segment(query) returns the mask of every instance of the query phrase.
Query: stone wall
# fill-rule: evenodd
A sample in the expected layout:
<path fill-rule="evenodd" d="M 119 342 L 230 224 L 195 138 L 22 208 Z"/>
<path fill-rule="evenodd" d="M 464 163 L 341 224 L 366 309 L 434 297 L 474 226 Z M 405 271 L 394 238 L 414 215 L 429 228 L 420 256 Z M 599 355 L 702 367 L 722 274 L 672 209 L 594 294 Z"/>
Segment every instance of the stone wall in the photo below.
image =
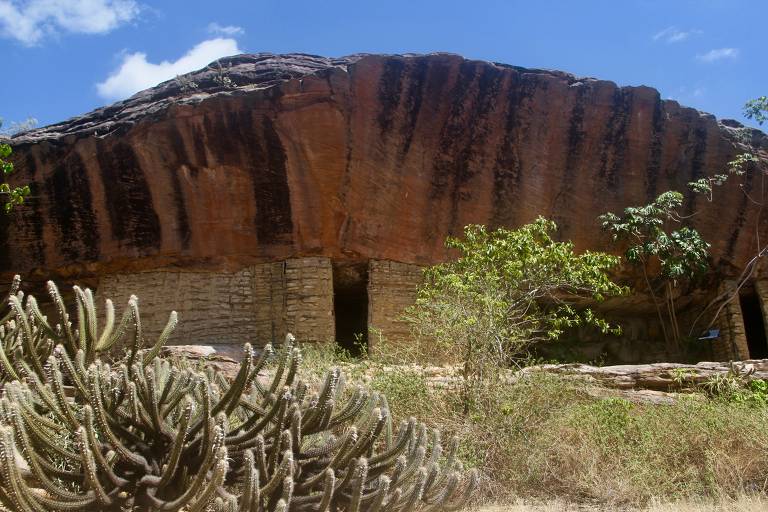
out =
<path fill-rule="evenodd" d="M 299 340 L 310 342 L 334 340 L 333 299 L 331 266 L 329 258 L 300 258 L 282 262 L 253 265 L 236 272 L 206 272 L 156 271 L 105 275 L 100 278 L 97 290 L 97 304 L 103 304 L 105 298 L 111 298 L 115 303 L 118 314 L 122 312 L 131 294 L 139 296 L 142 324 L 146 339 L 151 340 L 159 334 L 167 321 L 170 311 L 177 310 L 181 322 L 170 340 L 170 344 L 242 344 L 246 342 L 261 346 L 269 342 L 281 341 L 287 332 L 292 332 Z"/>
<path fill-rule="evenodd" d="M 328 258 L 320 257 L 285 260 L 285 324 L 289 332 L 293 333 L 299 341 L 312 342 L 329 342 L 335 340 L 335 331 L 333 301 L 333 279 L 331 263 Z"/>
<path fill-rule="evenodd" d="M 169 342 L 174 344 L 238 345 L 248 342 L 260 347 L 269 342 L 281 342 L 288 331 L 301 342 L 329 342 L 335 340 L 334 281 L 332 261 L 325 257 L 310 257 L 252 265 L 237 271 L 194 271 L 162 270 L 101 276 L 97 289 L 97 304 L 102 305 L 106 297 L 114 301 L 118 315 L 122 313 L 131 294 L 139 296 L 142 323 L 146 339 L 151 342 L 164 327 L 172 310 L 178 311 L 181 322 Z M 625 331 L 622 337 L 605 336 L 583 329 L 565 335 L 559 343 L 539 348 L 542 356 L 568 360 L 604 360 L 610 363 L 625 363 L 676 359 L 660 341 L 662 337 L 653 318 L 620 316 L 615 318 L 608 315 L 609 320 L 620 323 Z M 374 352 L 381 337 L 392 343 L 409 343 L 410 328 L 401 318 L 405 309 L 414 303 L 417 287 L 422 278 L 422 266 L 384 260 L 369 260 L 367 277 L 369 349 Z M 724 309 L 716 328 L 720 329 L 720 336 L 711 342 L 711 351 L 696 357 L 721 361 L 750 359 L 750 351 L 741 307 L 738 300 L 733 300 Z M 753 290 L 760 301 L 764 318 L 768 318 L 768 281 L 756 281 Z"/>
<path fill-rule="evenodd" d="M 597 314 L 606 319 L 610 324 L 621 326 L 622 332 L 620 336 L 608 333 L 603 333 L 593 326 L 579 326 L 566 330 L 557 341 L 544 343 L 534 347 L 535 355 L 546 360 L 568 361 L 595 364 L 649 363 L 653 362 L 679 359 L 679 355 L 669 353 L 670 349 L 664 342 L 663 335 L 659 327 L 655 311 L 646 311 L 630 316 L 623 312 L 605 311 L 595 308 Z"/>
<path fill-rule="evenodd" d="M 740 360 L 749 359 L 749 351 L 743 317 L 740 304 L 737 298 L 727 304 L 720 316 L 720 337 L 714 341 L 712 346 L 714 359 L 719 361 Z M 720 287 L 720 294 L 726 289 L 734 286 L 733 282 L 725 282 Z"/>
<path fill-rule="evenodd" d="M 173 344 L 240 344 L 254 341 L 255 310 L 251 291 L 252 269 L 245 269 L 238 272 L 195 272 L 157 271 L 107 275 L 100 278 L 96 296 L 98 308 L 106 298 L 112 298 L 119 316 L 124 309 L 131 294 L 138 296 L 143 330 L 147 340 L 154 340 L 164 327 L 172 310 L 179 312 L 179 324 L 169 342 Z"/>
<path fill-rule="evenodd" d="M 408 325 L 400 319 L 403 311 L 415 301 L 417 284 L 422 280 L 422 267 L 416 265 L 380 260 L 371 260 L 369 267 L 369 278 L 368 289 L 369 303 L 368 322 L 370 330 L 369 335 L 369 347 L 375 351 L 379 332 L 388 341 L 397 343 L 407 341 L 410 335 Z"/>
<path fill-rule="evenodd" d="M 286 301 L 285 262 L 275 262 L 252 266 L 252 282 L 251 287 L 254 306 L 255 334 L 258 340 L 266 340 L 261 344 L 281 340 L 288 331 L 286 323 L 285 313 Z"/>

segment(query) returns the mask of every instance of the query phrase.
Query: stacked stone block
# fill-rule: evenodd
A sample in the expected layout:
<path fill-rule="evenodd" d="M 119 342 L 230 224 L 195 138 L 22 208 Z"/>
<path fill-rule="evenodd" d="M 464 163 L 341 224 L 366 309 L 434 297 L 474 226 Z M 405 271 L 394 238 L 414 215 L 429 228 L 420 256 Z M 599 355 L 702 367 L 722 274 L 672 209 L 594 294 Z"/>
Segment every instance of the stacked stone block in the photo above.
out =
<path fill-rule="evenodd" d="M 97 291 L 97 304 L 102 305 L 107 297 L 114 301 L 118 314 L 121 314 L 131 294 L 139 296 L 142 325 L 146 338 L 151 340 L 161 332 L 172 309 L 179 312 L 180 323 L 169 343 L 176 344 L 238 345 L 248 342 L 258 346 L 282 340 L 286 332 L 292 332 L 299 340 L 307 342 L 325 342 L 334 340 L 333 291 L 331 264 L 329 258 L 301 258 L 255 265 L 236 272 L 214 272 L 158 271 L 104 275 L 100 279 Z"/>
<path fill-rule="evenodd" d="M 333 303 L 333 276 L 330 258 L 318 257 L 314 258 L 288 259 L 285 263 L 285 324 L 288 330 L 294 334 L 298 340 L 309 342 L 331 342 L 335 340 L 335 327 Z"/>
<path fill-rule="evenodd" d="M 407 342 L 410 336 L 410 332 L 407 323 L 403 321 L 402 316 L 405 309 L 414 303 L 416 296 L 416 289 L 422 278 L 422 267 L 415 265 L 383 260 L 371 260 L 369 267 L 369 282 L 368 286 L 369 306 L 369 346 L 375 352 L 377 339 L 380 333 L 388 342 L 401 343 Z"/>

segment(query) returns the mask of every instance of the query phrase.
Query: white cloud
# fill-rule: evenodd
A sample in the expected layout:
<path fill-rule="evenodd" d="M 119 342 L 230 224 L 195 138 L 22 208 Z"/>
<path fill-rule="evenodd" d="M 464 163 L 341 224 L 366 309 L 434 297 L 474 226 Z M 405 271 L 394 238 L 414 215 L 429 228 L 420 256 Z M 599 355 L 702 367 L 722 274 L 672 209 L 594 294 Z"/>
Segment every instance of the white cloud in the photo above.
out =
<path fill-rule="evenodd" d="M 0 0 L 0 33 L 3 37 L 15 39 L 26 45 L 32 46 L 38 44 L 46 37 L 62 31 L 73 33 L 96 34 L 104 34 L 136 18 L 141 10 L 138 4 L 133 0 Z"/>
<path fill-rule="evenodd" d="M 209 33 L 216 35 L 221 35 L 231 37 L 242 35 L 246 32 L 244 30 L 242 27 L 231 25 L 224 26 L 214 22 L 209 24 L 207 29 Z"/>
<path fill-rule="evenodd" d="M 739 49 L 735 48 L 721 48 L 719 49 L 713 49 L 706 53 L 697 55 L 696 58 L 703 62 L 713 62 L 721 60 L 730 59 L 736 59 L 739 55 Z"/>
<path fill-rule="evenodd" d="M 106 80 L 97 84 L 97 88 L 99 95 L 106 99 L 112 100 L 123 99 L 137 92 L 179 75 L 202 68 L 221 57 L 242 53 L 234 39 L 226 38 L 216 38 L 201 42 L 176 61 L 163 61 L 156 64 L 148 61 L 145 53 L 140 52 L 124 54 L 122 64 Z"/>
<path fill-rule="evenodd" d="M 702 33 L 702 31 L 694 29 L 688 30 L 681 30 L 674 26 L 670 26 L 655 34 L 652 38 L 655 41 L 663 41 L 667 43 L 675 43 L 684 41 L 693 35 L 697 35 Z"/>
<path fill-rule="evenodd" d="M 674 94 L 667 96 L 667 99 L 674 100 L 683 103 L 690 103 L 694 104 L 707 95 L 707 88 L 701 85 L 697 85 L 691 87 L 681 86 L 676 90 Z"/>

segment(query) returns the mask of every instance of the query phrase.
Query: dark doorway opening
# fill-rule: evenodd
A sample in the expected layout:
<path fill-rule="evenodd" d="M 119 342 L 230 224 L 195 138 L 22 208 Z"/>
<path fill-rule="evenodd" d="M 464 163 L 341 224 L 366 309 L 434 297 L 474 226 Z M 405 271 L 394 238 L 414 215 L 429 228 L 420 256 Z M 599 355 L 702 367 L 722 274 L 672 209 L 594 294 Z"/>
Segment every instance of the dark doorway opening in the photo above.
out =
<path fill-rule="evenodd" d="M 753 359 L 759 359 L 768 358 L 768 341 L 766 338 L 766 333 L 762 309 L 759 298 L 755 292 L 751 290 L 741 292 L 739 297 L 749 352 L 749 357 Z"/>
<path fill-rule="evenodd" d="M 333 269 L 334 307 L 336 338 L 337 344 L 355 357 L 362 355 L 368 349 L 368 262 L 333 262 Z"/>

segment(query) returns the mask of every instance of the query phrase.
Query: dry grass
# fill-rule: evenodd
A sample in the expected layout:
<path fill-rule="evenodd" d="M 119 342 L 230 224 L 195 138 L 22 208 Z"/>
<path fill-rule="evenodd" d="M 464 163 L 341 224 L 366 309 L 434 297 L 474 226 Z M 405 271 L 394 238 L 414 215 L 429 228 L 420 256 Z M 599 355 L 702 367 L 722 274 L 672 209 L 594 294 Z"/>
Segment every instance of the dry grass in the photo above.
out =
<path fill-rule="evenodd" d="M 544 503 L 535 503 L 535 504 L 519 502 L 503 506 L 490 506 L 471 509 L 467 512 L 613 512 L 619 510 L 637 512 L 760 512 L 768 510 L 768 499 L 761 497 L 743 496 L 735 499 L 722 500 L 718 502 L 706 501 L 684 501 L 661 503 L 662 502 L 652 503 L 645 507 L 639 508 L 628 508 L 620 509 L 612 506 L 606 507 L 600 507 L 570 504 L 557 500 Z"/>
<path fill-rule="evenodd" d="M 572 503 L 604 504 L 612 507 L 648 505 L 655 497 L 666 500 L 713 499 L 765 492 L 768 475 L 768 408 L 713 401 L 702 398 L 681 401 L 673 405 L 638 405 L 619 399 L 598 399 L 586 392 L 583 385 L 551 376 L 536 376 L 519 383 L 501 385 L 478 397 L 468 417 L 462 415 L 462 406 L 451 392 L 431 389 L 420 376 L 406 373 L 378 374 L 370 385 L 388 396 L 394 414 L 399 417 L 415 416 L 444 432 L 444 439 L 453 433 L 462 439 L 461 456 L 466 465 L 480 468 L 483 474 L 480 501 L 486 503 L 506 503 L 520 497 L 545 500 L 562 499 Z"/>
<path fill-rule="evenodd" d="M 349 375 L 374 374 L 369 386 L 387 395 L 394 416 L 401 418 L 414 416 L 443 432 L 443 440 L 454 434 L 461 438 L 460 456 L 466 465 L 479 468 L 483 475 L 477 505 L 513 503 L 520 499 L 545 505 L 509 505 L 495 510 L 634 510 L 664 511 L 685 510 L 768 510 L 767 502 L 748 497 L 768 492 L 768 406 L 709 399 L 699 394 L 670 405 L 634 404 L 618 398 L 602 398 L 586 383 L 538 373 L 515 382 L 493 384 L 476 396 L 468 417 L 462 414 L 464 408 L 456 392 L 430 388 L 425 377 L 409 369 L 376 373 L 374 363 L 362 362 L 359 367 L 344 365 Z M 310 355 L 307 366 L 325 369 L 333 364 L 333 354 Z M 601 390 L 600 396 L 610 396 L 610 390 Z M 728 501 L 735 496 L 747 496 L 734 501 Z"/>

